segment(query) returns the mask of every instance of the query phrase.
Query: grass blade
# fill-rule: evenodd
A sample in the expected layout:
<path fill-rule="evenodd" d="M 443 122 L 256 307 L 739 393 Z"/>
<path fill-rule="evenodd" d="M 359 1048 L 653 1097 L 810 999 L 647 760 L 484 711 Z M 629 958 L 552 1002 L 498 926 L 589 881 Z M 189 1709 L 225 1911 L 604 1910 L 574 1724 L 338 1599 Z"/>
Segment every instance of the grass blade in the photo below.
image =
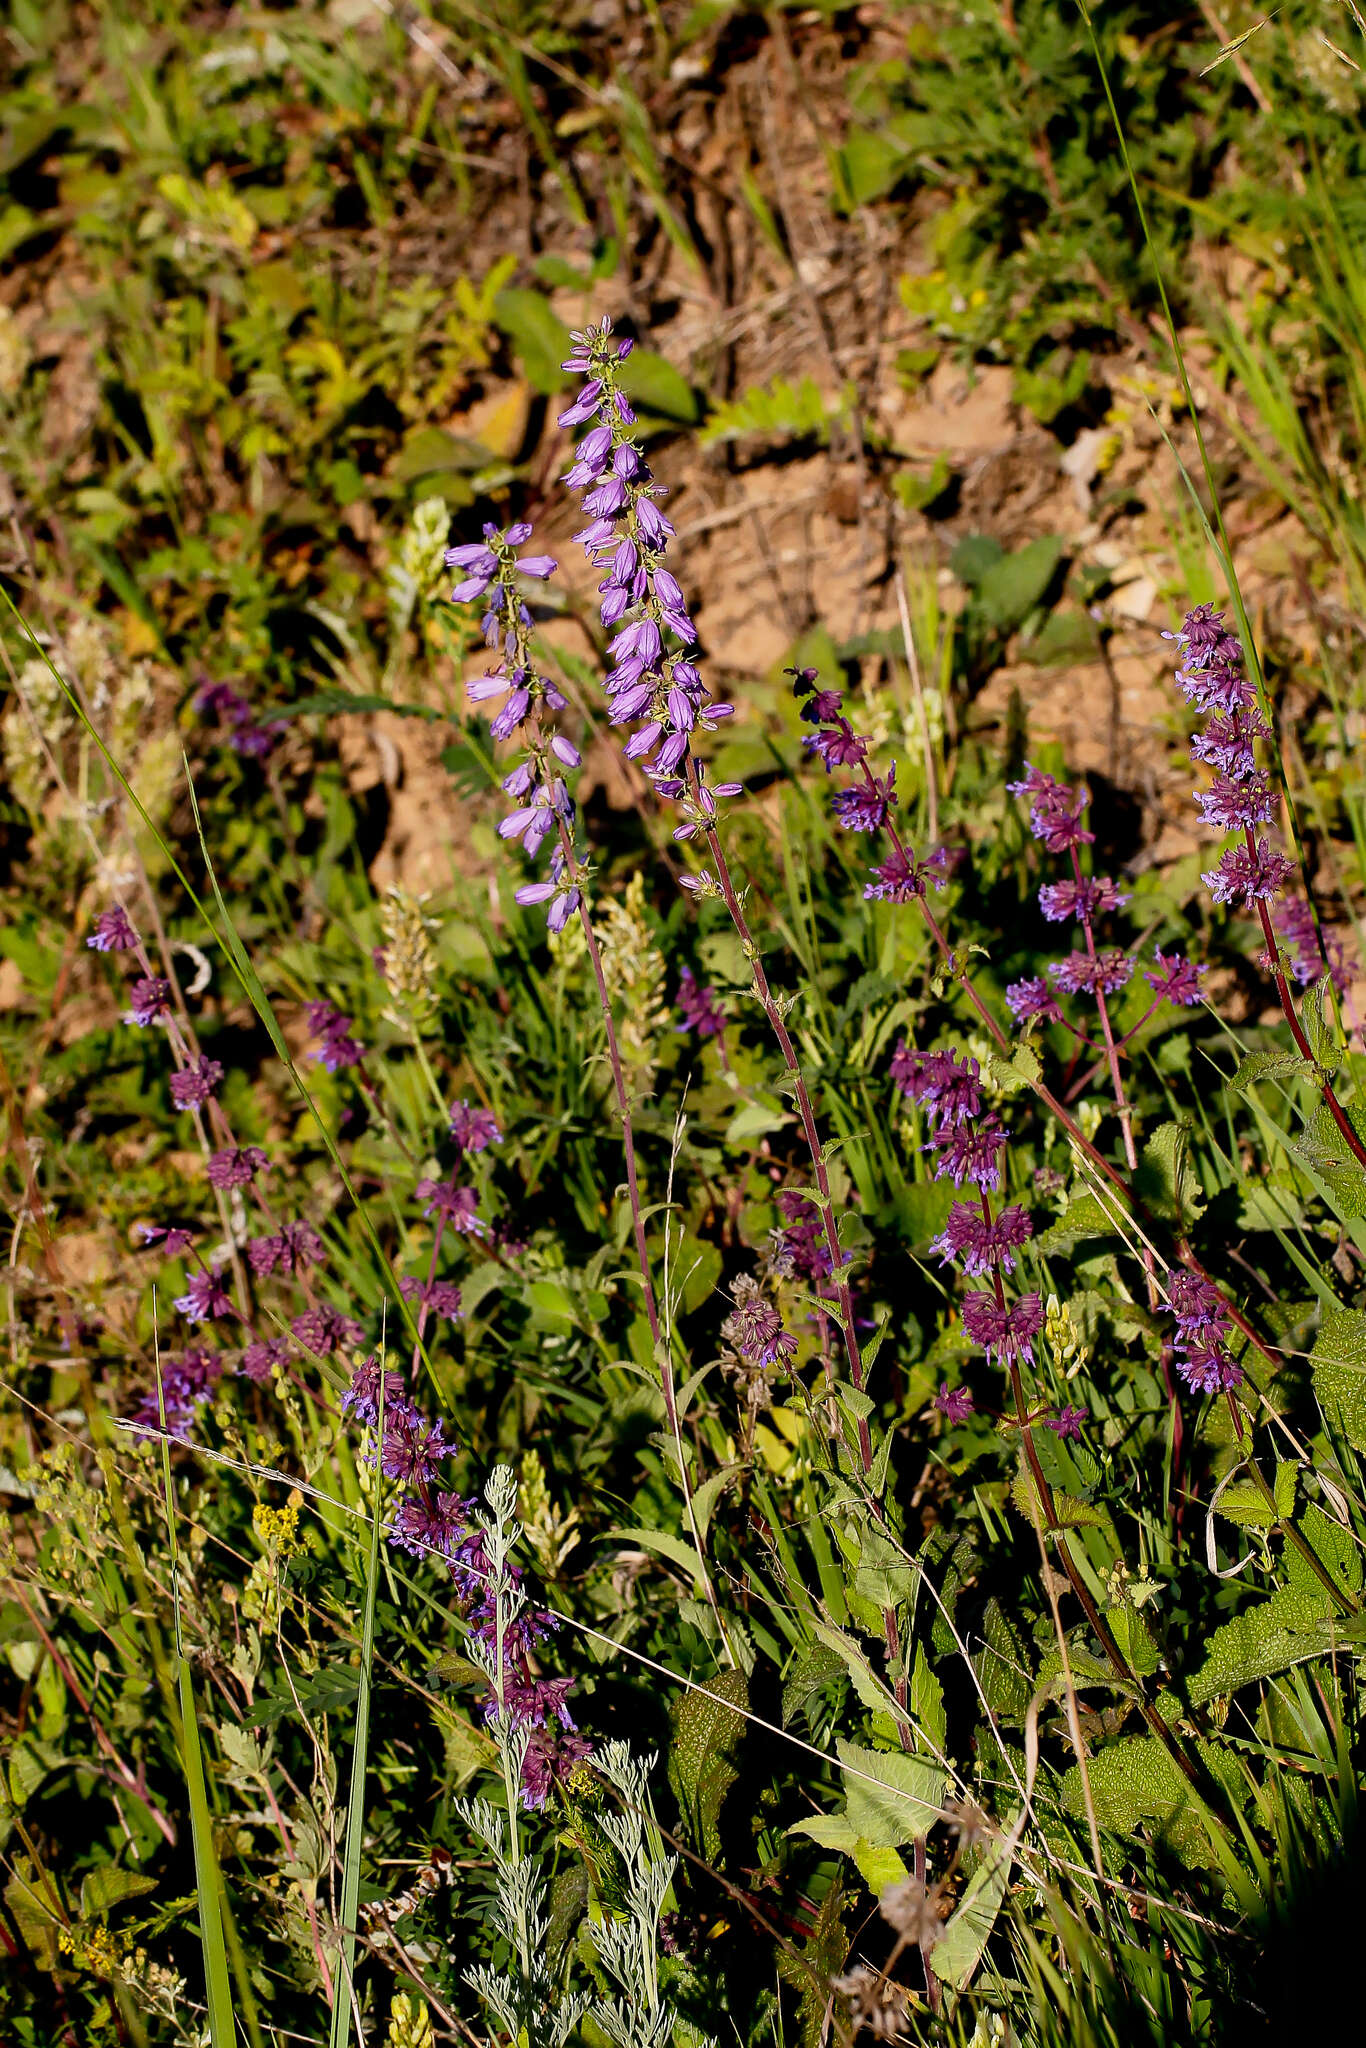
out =
<path fill-rule="evenodd" d="M 360 1676 L 347 1812 L 341 1914 L 343 1947 L 328 2048 L 348 2048 L 350 2033 L 368 1738 L 375 1608 L 381 1522 L 381 1475 L 377 1468 L 367 1567 Z M 380 1395 L 380 1428 L 382 1433 L 384 1388 L 381 1374 Z"/>
<path fill-rule="evenodd" d="M 183 1644 L 178 1584 L 178 1554 L 172 1502 L 171 1471 L 159 1350 L 156 1365 L 164 1492 L 174 1602 L 175 1646 L 181 1721 L 181 1756 L 190 1808 L 197 1898 L 203 1952 L 209 2029 L 212 2048 L 233 2048 L 235 2033 L 224 1926 L 222 1874 L 215 1851 L 199 1735 L 192 1671 Z"/>

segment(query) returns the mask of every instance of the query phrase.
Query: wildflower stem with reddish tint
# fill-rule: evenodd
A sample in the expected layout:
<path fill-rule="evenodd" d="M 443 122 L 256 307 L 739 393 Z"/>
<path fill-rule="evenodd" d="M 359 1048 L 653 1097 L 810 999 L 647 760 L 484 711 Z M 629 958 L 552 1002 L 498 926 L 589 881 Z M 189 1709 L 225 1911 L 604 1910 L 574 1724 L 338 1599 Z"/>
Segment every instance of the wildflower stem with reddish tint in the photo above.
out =
<path fill-rule="evenodd" d="M 729 1663 L 734 1664 L 734 1656 L 707 1565 L 683 1446 L 670 1344 L 662 1330 L 651 1272 L 639 1182 L 630 1099 L 619 1048 L 610 993 L 579 870 L 565 823 L 560 817 L 557 822 L 566 874 L 573 894 L 600 1002 L 621 1130 L 633 1230 L 644 1303 L 668 1423 L 678 1465 L 680 1484 L 702 1585 Z"/>
<path fill-rule="evenodd" d="M 1298 1018 L 1281 959 L 1267 904 L 1264 900 L 1258 900 L 1257 909 L 1266 948 L 1266 955 L 1281 1005 L 1297 1049 L 1304 1060 L 1314 1066 L 1318 1065 L 1312 1048 Z M 1359 1164 L 1366 1169 L 1366 1147 L 1340 1102 L 1329 1076 L 1319 1068 L 1318 1083 L 1324 1104 L 1348 1147 Z"/>

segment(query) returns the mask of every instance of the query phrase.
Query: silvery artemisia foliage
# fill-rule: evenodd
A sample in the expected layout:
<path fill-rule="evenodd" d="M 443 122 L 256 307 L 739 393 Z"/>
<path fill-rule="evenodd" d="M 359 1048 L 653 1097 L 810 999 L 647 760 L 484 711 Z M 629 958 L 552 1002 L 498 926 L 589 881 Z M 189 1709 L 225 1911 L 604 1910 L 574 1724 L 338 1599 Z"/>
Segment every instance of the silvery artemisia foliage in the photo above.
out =
<path fill-rule="evenodd" d="M 467 1971 L 467 1980 L 512 2038 L 530 2048 L 561 2048 L 586 2012 L 617 2048 L 664 2048 L 673 2037 L 676 2016 L 660 1992 L 658 1926 L 677 1863 L 663 1848 L 650 1804 L 649 1782 L 657 1757 L 635 1760 L 625 1742 L 610 1742 L 592 1760 L 615 1798 L 598 1814 L 599 1826 L 620 1860 L 625 1909 L 615 1913 L 607 1906 L 589 1930 L 603 1968 L 618 1989 L 606 2000 L 561 1991 L 549 1965 L 548 1886 L 539 1856 L 529 1850 L 519 1830 L 518 1803 L 532 1731 L 512 1703 L 507 1660 L 502 1646 L 524 1620 L 527 1602 L 508 1560 L 522 1533 L 516 1510 L 517 1486 L 511 1467 L 499 1466 L 489 1478 L 484 1497 L 488 1513 L 478 1518 L 487 1580 L 486 1604 L 494 1614 L 493 1641 L 477 1631 L 469 1636 L 469 1654 L 484 1674 L 493 1697 L 487 1723 L 500 1751 L 507 1796 L 507 1820 L 484 1798 L 457 1802 L 460 1817 L 491 1854 L 495 1870 L 493 1923 L 510 1948 L 509 1966 L 499 1972 L 484 1964 Z"/>
<path fill-rule="evenodd" d="M 677 1863 L 663 1848 L 650 1805 L 649 1784 L 657 1759 L 653 1753 L 637 1759 L 623 1741 L 605 1745 L 594 1761 L 600 1774 L 620 1797 L 620 1804 L 603 1810 L 599 1818 L 602 1831 L 620 1856 L 625 1882 L 625 1911 L 615 1916 L 608 1912 L 588 1930 L 603 1967 L 619 1987 L 616 1997 L 593 2002 L 591 2017 L 617 2048 L 664 2048 L 673 2036 L 675 2017 L 660 1989 L 658 1948 L 660 1918 Z M 706 2038 L 699 2038 L 695 2048 L 711 2048 Z"/>
<path fill-rule="evenodd" d="M 492 1805 L 482 1798 L 458 1801 L 456 1810 L 470 1831 L 486 1846 L 494 1862 L 495 1881 L 491 1916 L 495 1930 L 511 1949 L 508 1969 L 499 1972 L 484 1964 L 470 1969 L 465 1978 L 513 2041 L 531 2048 L 564 2048 L 589 2005 L 583 1994 L 560 1995 L 548 1961 L 547 1883 L 540 1859 L 517 1852 L 516 1840 Z"/>

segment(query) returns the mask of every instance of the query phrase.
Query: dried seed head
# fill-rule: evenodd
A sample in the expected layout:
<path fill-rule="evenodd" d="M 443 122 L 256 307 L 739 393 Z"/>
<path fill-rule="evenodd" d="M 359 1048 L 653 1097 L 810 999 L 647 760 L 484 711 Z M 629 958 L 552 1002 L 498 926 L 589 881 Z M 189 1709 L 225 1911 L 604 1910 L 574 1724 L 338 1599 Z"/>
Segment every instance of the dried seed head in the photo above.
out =
<path fill-rule="evenodd" d="M 910 2038 L 905 2030 L 909 2011 L 909 1996 L 904 1988 L 891 1982 L 865 1964 L 858 1964 L 850 1972 L 830 1979 L 831 1990 L 848 2001 L 850 2023 L 855 2032 L 866 2030 L 876 2041 L 898 2041 Z"/>
<path fill-rule="evenodd" d="M 380 911 L 383 934 L 383 974 L 393 1001 L 383 1014 L 401 1027 L 419 1030 L 430 1022 L 435 1011 L 437 962 L 430 935 L 440 927 L 424 913 L 425 896 L 417 897 L 398 887 L 388 889 Z"/>

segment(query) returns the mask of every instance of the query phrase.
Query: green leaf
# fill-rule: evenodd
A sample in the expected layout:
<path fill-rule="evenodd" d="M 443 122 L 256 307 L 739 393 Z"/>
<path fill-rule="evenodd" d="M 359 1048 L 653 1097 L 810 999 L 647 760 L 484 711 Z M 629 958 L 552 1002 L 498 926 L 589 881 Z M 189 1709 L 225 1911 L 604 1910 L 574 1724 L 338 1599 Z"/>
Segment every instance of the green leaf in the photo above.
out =
<path fill-rule="evenodd" d="M 1013 632 L 1041 601 L 1055 573 L 1063 551 L 1063 541 L 1055 536 L 1042 536 L 985 569 L 977 581 L 974 605 L 989 626 L 1001 633 Z"/>
<path fill-rule="evenodd" d="M 1041 1063 L 1031 1047 L 1022 1044 L 1018 1046 L 1012 1056 L 1008 1058 L 998 1052 L 991 1053 L 987 1062 L 987 1071 L 992 1082 L 1008 1094 L 1017 1092 L 1038 1082 L 1042 1073 Z"/>
<path fill-rule="evenodd" d="M 1003 1838 L 994 1838 L 981 1864 L 971 1877 L 956 1908 L 929 1954 L 935 1976 L 961 1993 L 977 1969 L 1004 1900 L 1012 1860 Z M 1018 1815 L 1013 1818 L 1006 1829 L 1007 1836 L 1013 1831 Z"/>
<path fill-rule="evenodd" d="M 732 1483 L 740 1469 L 738 1464 L 724 1466 L 693 1491 L 692 1504 L 701 1543 L 705 1543 L 710 1520 L 722 1493 Z"/>
<path fill-rule="evenodd" d="M 1035 1239 L 1035 1250 L 1045 1255 L 1070 1252 L 1078 1242 L 1094 1237 L 1114 1235 L 1116 1227 L 1114 1217 L 1100 1198 L 1090 1193 L 1083 1193 L 1072 1200 L 1063 1215 Z"/>
<path fill-rule="evenodd" d="M 1235 1692 L 1242 1686 L 1271 1676 L 1322 1655 L 1344 1640 L 1343 1626 L 1335 1620 L 1328 1592 L 1313 1579 L 1311 1589 L 1293 1585 L 1285 1587 L 1212 1632 L 1205 1663 L 1189 1682 L 1189 1698 L 1195 1706 Z"/>
<path fill-rule="evenodd" d="M 497 459 L 490 450 L 473 440 L 453 435 L 440 428 L 430 426 L 416 429 L 408 436 L 392 471 L 393 482 L 409 483 L 419 478 L 447 471 L 471 476 L 489 467 Z"/>
<path fill-rule="evenodd" d="M 1274 1510 L 1251 1480 L 1239 1481 L 1225 1488 L 1215 1504 L 1215 1512 L 1237 1525 L 1268 1529 L 1293 1512 L 1297 1471 L 1296 1465 L 1283 1463 L 1277 1467 L 1273 1489 L 1275 1504 Z"/>
<path fill-rule="evenodd" d="M 1339 1307 L 1329 1307 L 1324 1310 L 1321 1326 L 1311 1354 L 1314 1393 L 1330 1425 L 1341 1432 L 1357 1450 L 1366 1452 L 1366 1313 Z"/>
<path fill-rule="evenodd" d="M 1328 1188 L 1334 1205 L 1341 1219 L 1353 1219 L 1366 1215 L 1366 1176 L 1325 1104 L 1319 1104 L 1306 1123 L 1297 1150 L 1310 1168 Z M 1358 1136 L 1366 1137 L 1366 1114 L 1358 1105 L 1350 1105 L 1345 1113 Z"/>
<path fill-rule="evenodd" d="M 684 1572 L 690 1581 L 696 1581 L 699 1574 L 699 1560 L 691 1542 L 666 1531 L 636 1527 L 628 1527 L 608 1531 L 608 1540 L 630 1543 L 663 1557 Z"/>
<path fill-rule="evenodd" d="M 1057 1525 L 1063 1528 L 1085 1526 L 1106 1527 L 1109 1519 L 1101 1508 L 1054 1488 L 1050 1490 Z M 1020 1513 L 1039 1526 L 1047 1526 L 1042 1514 L 1033 1473 L 1021 1472 L 1012 1483 L 1011 1496 Z"/>
<path fill-rule="evenodd" d="M 1206 1205 L 1200 1194 L 1198 1180 L 1189 1161 L 1190 1126 L 1183 1122 L 1170 1121 L 1162 1123 L 1143 1146 L 1133 1181 L 1134 1192 L 1151 1212 L 1166 1221 L 1185 1223 L 1200 1217 Z"/>
<path fill-rule="evenodd" d="M 570 332 L 541 293 L 525 288 L 505 288 L 494 299 L 494 320 L 512 345 L 528 382 L 543 395 L 554 396 L 569 379 L 559 366 L 571 350 Z"/>
<path fill-rule="evenodd" d="M 864 1536 L 853 1584 L 856 1596 L 873 1602 L 880 1610 L 893 1607 L 910 1596 L 918 1576 L 918 1566 L 906 1558 L 891 1539 L 874 1526 Z"/>
<path fill-rule="evenodd" d="M 910 159 L 904 147 L 884 133 L 863 127 L 851 127 L 843 146 L 836 154 L 841 181 L 847 198 L 846 209 L 865 205 L 890 193 L 906 173 Z"/>
<path fill-rule="evenodd" d="M 897 1751 L 881 1752 L 860 1748 L 839 1737 L 836 1746 L 845 1774 L 847 1818 L 860 1838 L 874 1846 L 892 1848 L 925 1836 L 941 1816 L 945 1790 L 945 1772 L 938 1764 Z"/>
<path fill-rule="evenodd" d="M 954 577 L 970 589 L 975 590 L 990 571 L 1006 559 L 1003 544 L 992 535 L 971 533 L 959 540 L 950 554 L 949 567 Z"/>
<path fill-rule="evenodd" d="M 748 1707 L 748 1677 L 738 1669 L 721 1672 L 711 1679 L 705 1692 L 690 1688 L 680 1696 L 673 1709 L 674 1732 L 668 1754 L 667 1775 L 692 1836 L 709 1861 L 715 1861 L 720 1851 L 719 1815 L 727 1793 L 739 1775 L 734 1758 L 745 1730 L 744 1710 Z"/>
<path fill-rule="evenodd" d="M 1362 1555 L 1353 1533 L 1327 1514 L 1315 1501 L 1309 1501 L 1295 1525 L 1339 1588 L 1348 1596 L 1360 1594 L 1363 1580 Z M 1310 1592 L 1320 1588 L 1323 1583 L 1295 1546 L 1287 1542 L 1284 1558 L 1290 1584 L 1302 1591 Z"/>
<path fill-rule="evenodd" d="M 1228 1084 L 1230 1088 L 1246 1093 L 1260 1081 L 1296 1073 L 1313 1074 L 1313 1065 L 1296 1052 L 1267 1050 L 1250 1052 L 1244 1056 Z"/>
<path fill-rule="evenodd" d="M 696 395 L 687 380 L 673 364 L 656 352 L 636 348 L 622 365 L 618 375 L 620 385 L 636 407 L 680 424 L 691 425 L 697 421 L 700 411 Z"/>
<path fill-rule="evenodd" d="M 738 1107 L 731 1119 L 726 1131 L 727 1143 L 740 1144 L 777 1132 L 795 1121 L 793 1114 L 759 1100 L 744 1103 Z"/>
<path fill-rule="evenodd" d="M 788 1726 L 800 1715 L 810 1721 L 810 1704 L 847 1675 L 844 1661 L 830 1645 L 819 1641 L 805 1646 L 790 1666 L 784 1680 L 782 1700 L 783 1726 Z"/>
<path fill-rule="evenodd" d="M 689 1235 L 684 1237 L 673 1256 L 671 1266 L 679 1287 L 678 1313 L 685 1315 L 692 1313 L 709 1299 L 717 1286 L 722 1271 L 722 1253 L 715 1245 Z"/>
<path fill-rule="evenodd" d="M 81 1884 L 81 1915 L 86 1918 L 104 1913 L 127 1900 L 142 1896 L 156 1889 L 156 1879 L 144 1873 L 126 1870 L 112 1865 L 101 1865 L 87 1874 Z"/>
<path fill-rule="evenodd" d="M 929 1663 L 924 1644 L 920 1642 L 917 1646 L 909 1693 L 909 1710 L 917 1730 L 933 1753 L 943 1755 L 947 1734 L 947 1724 L 943 1688 Z"/>
<path fill-rule="evenodd" d="M 1341 1064 L 1341 1052 L 1333 1025 L 1325 1013 L 1325 995 L 1330 983 L 1326 975 L 1307 991 L 1301 1002 L 1301 1023 L 1316 1063 L 1328 1076 L 1336 1073 Z"/>
<path fill-rule="evenodd" d="M 1152 1735 L 1119 1740 L 1092 1754 L 1088 1763 L 1088 1781 L 1097 1821 L 1106 1830 L 1129 1839 L 1145 1825 L 1188 1863 L 1207 1864 L 1213 1860 L 1209 1839 L 1208 1812 L 1161 1741 Z M 1073 1766 L 1063 1780 L 1063 1802 L 1067 1811 L 1080 1819 L 1085 1814 L 1085 1796 L 1079 1767 Z M 1201 1745 L 1201 1755 L 1206 1755 L 1213 1745 Z"/>

